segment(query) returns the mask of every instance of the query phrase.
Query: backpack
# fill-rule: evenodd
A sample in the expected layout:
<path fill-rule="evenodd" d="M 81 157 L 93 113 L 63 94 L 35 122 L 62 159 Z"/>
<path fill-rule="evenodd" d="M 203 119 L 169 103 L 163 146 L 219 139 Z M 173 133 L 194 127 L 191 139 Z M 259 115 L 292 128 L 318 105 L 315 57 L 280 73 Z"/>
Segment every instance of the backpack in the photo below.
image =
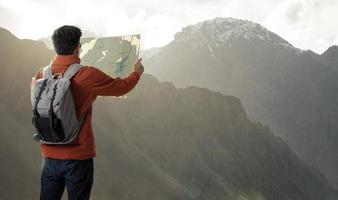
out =
<path fill-rule="evenodd" d="M 44 67 L 42 73 L 42 78 L 37 80 L 31 90 L 31 100 L 33 111 L 32 123 L 36 130 L 36 132 L 33 137 L 37 141 L 44 144 L 54 144 L 61 145 L 70 143 L 76 139 L 78 135 L 83 122 L 86 116 L 86 112 L 78 121 L 76 111 L 70 85 L 71 81 L 70 80 L 78 71 L 83 66 L 79 64 L 71 64 L 64 73 L 61 78 L 56 78 L 59 74 L 53 75 L 51 69 L 51 65 Z"/>

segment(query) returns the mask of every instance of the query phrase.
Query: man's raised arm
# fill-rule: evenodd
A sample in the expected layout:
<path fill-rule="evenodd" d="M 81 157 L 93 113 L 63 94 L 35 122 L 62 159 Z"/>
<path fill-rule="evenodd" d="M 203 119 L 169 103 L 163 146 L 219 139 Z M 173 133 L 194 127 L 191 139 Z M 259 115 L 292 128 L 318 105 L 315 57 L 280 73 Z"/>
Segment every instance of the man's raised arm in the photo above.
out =
<path fill-rule="evenodd" d="M 141 64 L 142 59 L 139 59 L 134 65 L 134 71 L 130 73 L 127 77 L 123 78 L 119 77 L 114 78 L 109 75 L 106 74 L 100 70 L 94 67 L 88 67 L 88 70 L 90 70 L 90 78 L 89 76 L 90 82 L 89 80 L 88 86 L 92 93 L 98 96 L 121 96 L 126 94 L 134 88 L 138 82 L 144 70 L 142 63 Z"/>

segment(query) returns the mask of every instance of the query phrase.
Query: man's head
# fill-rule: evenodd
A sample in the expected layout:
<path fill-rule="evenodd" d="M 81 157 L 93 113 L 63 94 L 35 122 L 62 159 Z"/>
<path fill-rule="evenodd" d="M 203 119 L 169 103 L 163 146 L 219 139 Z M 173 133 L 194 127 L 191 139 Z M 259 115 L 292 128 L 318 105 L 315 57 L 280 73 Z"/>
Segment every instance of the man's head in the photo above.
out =
<path fill-rule="evenodd" d="M 61 55 L 68 55 L 77 54 L 79 53 L 80 45 L 80 36 L 81 38 L 82 34 L 81 30 L 78 27 L 65 25 L 61 27 L 60 27 L 53 32 L 52 39 L 53 43 L 56 54 Z"/>

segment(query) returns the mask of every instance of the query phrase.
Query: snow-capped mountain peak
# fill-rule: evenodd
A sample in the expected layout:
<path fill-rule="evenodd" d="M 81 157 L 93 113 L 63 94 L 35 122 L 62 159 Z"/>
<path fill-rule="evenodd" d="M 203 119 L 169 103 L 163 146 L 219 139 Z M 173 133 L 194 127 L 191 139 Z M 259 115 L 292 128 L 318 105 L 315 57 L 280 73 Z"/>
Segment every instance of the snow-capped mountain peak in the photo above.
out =
<path fill-rule="evenodd" d="M 249 41 L 258 40 L 274 45 L 280 45 L 285 47 L 294 48 L 291 44 L 282 38 L 258 24 L 247 20 L 243 20 L 232 18 L 222 18 L 218 17 L 216 18 L 185 27 L 179 32 L 175 35 L 175 41 L 190 41 L 194 43 L 194 45 L 200 46 L 209 45 L 216 46 L 231 45 L 232 40 L 240 39 L 244 39 Z"/>

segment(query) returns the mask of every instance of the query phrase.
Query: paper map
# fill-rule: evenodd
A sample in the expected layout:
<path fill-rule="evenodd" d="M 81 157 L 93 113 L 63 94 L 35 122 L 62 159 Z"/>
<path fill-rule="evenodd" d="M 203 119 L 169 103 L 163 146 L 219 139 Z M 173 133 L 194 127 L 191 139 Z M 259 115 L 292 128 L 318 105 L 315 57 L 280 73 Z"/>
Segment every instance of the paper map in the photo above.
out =
<path fill-rule="evenodd" d="M 140 43 L 140 34 L 136 35 L 129 35 L 109 37 L 87 38 L 81 38 L 81 48 L 80 57 L 83 64 L 96 67 L 113 77 L 122 77 L 126 76 L 133 71 L 133 66 L 134 62 L 138 59 L 139 55 Z"/>

